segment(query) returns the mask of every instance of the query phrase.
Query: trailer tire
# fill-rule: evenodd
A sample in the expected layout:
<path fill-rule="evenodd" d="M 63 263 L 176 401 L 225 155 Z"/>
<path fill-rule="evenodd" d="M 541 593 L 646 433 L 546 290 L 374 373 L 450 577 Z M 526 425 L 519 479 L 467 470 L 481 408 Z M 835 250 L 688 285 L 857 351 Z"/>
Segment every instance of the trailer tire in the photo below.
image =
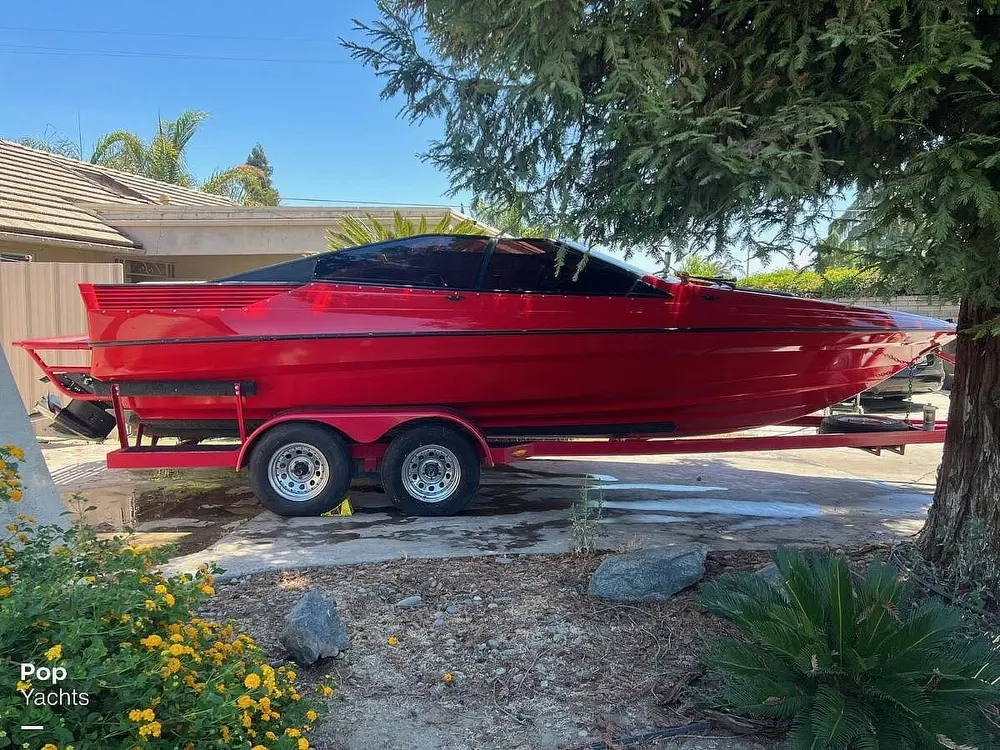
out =
<path fill-rule="evenodd" d="M 338 506 L 346 496 L 353 476 L 353 463 L 348 445 L 340 435 L 328 428 L 314 424 L 300 422 L 280 424 L 267 431 L 253 447 L 248 465 L 249 481 L 256 495 L 264 507 L 281 516 L 318 516 Z"/>
<path fill-rule="evenodd" d="M 470 502 L 478 489 L 481 471 L 480 457 L 471 440 L 457 429 L 439 425 L 419 425 L 405 430 L 393 438 L 384 456 L 380 470 L 383 487 L 393 505 L 406 514 L 424 516 L 448 516 L 463 510 Z"/>
<path fill-rule="evenodd" d="M 823 418 L 818 429 L 818 434 L 847 434 L 909 431 L 916 429 L 907 422 L 887 417 L 863 415 L 834 415 Z"/>

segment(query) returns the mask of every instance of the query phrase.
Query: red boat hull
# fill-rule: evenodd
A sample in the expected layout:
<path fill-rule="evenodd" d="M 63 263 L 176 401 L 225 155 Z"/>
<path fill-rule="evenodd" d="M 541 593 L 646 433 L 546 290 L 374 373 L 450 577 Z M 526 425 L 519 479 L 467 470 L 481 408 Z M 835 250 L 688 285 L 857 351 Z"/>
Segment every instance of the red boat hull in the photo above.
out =
<path fill-rule="evenodd" d="M 789 421 L 845 399 L 881 381 L 953 337 L 951 324 L 917 316 L 690 283 L 669 285 L 670 297 L 609 297 L 425 290 L 315 282 L 302 285 L 216 284 L 137 286 L 81 286 L 89 315 L 93 376 L 104 381 L 244 380 L 256 383 L 256 392 L 246 400 L 246 418 L 261 421 L 288 409 L 312 407 L 451 407 L 470 417 L 485 434 L 552 435 L 638 433 L 711 434 Z M 233 418 L 232 398 L 214 396 L 136 397 L 125 400 L 143 422 L 222 423 Z"/>

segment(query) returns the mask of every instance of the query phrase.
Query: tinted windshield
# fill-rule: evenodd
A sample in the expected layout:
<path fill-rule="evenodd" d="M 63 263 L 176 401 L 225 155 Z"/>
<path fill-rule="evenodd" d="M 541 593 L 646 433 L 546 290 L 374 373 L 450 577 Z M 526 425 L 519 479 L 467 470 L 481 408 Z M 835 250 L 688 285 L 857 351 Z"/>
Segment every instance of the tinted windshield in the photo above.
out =
<path fill-rule="evenodd" d="M 606 257 L 586 253 L 577 246 L 546 239 L 500 239 L 484 273 L 481 287 L 488 290 L 507 292 L 608 296 L 640 295 L 665 296 L 664 292 L 643 281 L 636 271 L 626 266 L 610 262 Z M 560 248 L 564 251 L 560 263 Z"/>

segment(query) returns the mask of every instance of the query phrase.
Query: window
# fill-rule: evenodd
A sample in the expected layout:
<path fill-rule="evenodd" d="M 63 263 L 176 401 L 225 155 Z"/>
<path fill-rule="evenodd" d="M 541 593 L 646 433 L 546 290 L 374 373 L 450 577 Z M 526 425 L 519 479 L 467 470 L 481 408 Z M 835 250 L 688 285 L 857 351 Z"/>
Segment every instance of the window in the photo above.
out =
<path fill-rule="evenodd" d="M 136 283 L 154 281 L 165 281 L 175 278 L 175 266 L 171 263 L 129 259 L 116 259 L 116 262 L 122 263 L 124 267 L 124 283 Z"/>
<path fill-rule="evenodd" d="M 432 288 L 473 289 L 489 241 L 488 237 L 444 236 L 421 236 L 324 254 L 316 262 L 315 278 L 320 280 Z"/>
<path fill-rule="evenodd" d="M 583 268 L 578 268 L 585 255 L 577 249 L 567 246 L 565 258 L 561 267 L 556 266 L 559 243 L 548 240 L 505 240 L 499 240 L 483 280 L 483 289 L 512 292 L 527 292 L 574 295 L 651 296 L 667 296 L 664 292 L 643 281 L 638 275 L 627 268 L 613 264 L 593 254 L 586 258 Z"/>

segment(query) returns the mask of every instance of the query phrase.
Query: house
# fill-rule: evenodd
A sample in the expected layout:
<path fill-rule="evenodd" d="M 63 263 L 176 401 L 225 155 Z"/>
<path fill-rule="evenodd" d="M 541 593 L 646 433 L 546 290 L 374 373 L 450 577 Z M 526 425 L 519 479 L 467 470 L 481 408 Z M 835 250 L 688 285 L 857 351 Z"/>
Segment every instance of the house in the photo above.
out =
<path fill-rule="evenodd" d="M 418 206 L 387 209 L 316 207 L 247 207 L 234 204 L 228 197 L 209 194 L 45 152 L 0 139 L 0 256 L 6 260 L 30 260 L 38 262 L 122 263 L 125 281 L 168 280 L 205 280 L 243 271 L 326 249 L 326 231 L 348 214 L 363 218 L 369 213 L 381 221 L 391 221 L 394 210 L 408 217 L 426 216 L 432 224 L 449 214 L 456 219 L 468 218 L 453 210 Z"/>
<path fill-rule="evenodd" d="M 450 214 L 455 220 L 468 218 L 447 208 L 411 207 L 388 209 L 313 207 L 244 207 L 226 197 L 209 194 L 45 152 L 0 139 L 0 347 L 10 363 L 23 400 L 28 408 L 52 393 L 51 386 L 39 382 L 37 369 L 24 352 L 10 346 L 12 340 L 77 334 L 87 331 L 84 311 L 76 286 L 81 281 L 108 283 L 177 280 L 207 280 L 287 260 L 327 249 L 326 232 L 348 214 L 391 222 L 394 209 L 408 217 L 426 216 L 431 224 Z M 85 364 L 67 352 L 63 364 Z"/>

